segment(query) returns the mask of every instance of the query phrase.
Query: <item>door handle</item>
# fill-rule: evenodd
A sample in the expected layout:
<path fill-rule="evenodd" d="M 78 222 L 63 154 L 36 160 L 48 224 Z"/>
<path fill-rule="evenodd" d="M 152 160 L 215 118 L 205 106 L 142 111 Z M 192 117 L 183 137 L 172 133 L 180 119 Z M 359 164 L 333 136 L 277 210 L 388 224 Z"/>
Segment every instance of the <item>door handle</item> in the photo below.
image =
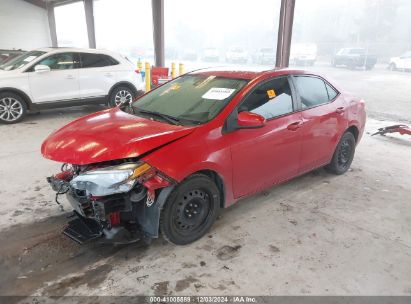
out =
<path fill-rule="evenodd" d="M 68 75 L 67 74 L 66 79 L 74 79 L 74 76 L 72 75 Z"/>
<path fill-rule="evenodd" d="M 335 112 L 339 114 L 343 114 L 345 110 L 345 108 L 344 107 L 341 107 L 337 108 Z"/>
<path fill-rule="evenodd" d="M 287 126 L 287 129 L 291 131 L 295 131 L 299 129 L 302 125 L 303 124 L 302 121 L 300 121 L 292 123 Z"/>

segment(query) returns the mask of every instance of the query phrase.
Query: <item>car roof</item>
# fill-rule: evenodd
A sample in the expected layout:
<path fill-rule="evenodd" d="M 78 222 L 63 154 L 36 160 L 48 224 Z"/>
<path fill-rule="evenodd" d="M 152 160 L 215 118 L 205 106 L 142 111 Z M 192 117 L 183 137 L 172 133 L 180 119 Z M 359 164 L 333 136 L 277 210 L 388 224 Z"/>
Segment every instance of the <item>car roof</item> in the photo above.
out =
<path fill-rule="evenodd" d="M 290 69 L 278 69 L 270 67 L 219 67 L 215 68 L 209 68 L 197 70 L 188 74 L 195 75 L 214 76 L 228 78 L 238 79 L 251 80 L 259 77 L 264 75 L 273 76 L 278 76 L 288 74 L 312 74 L 302 70 Z"/>
<path fill-rule="evenodd" d="M 33 51 L 42 51 L 50 53 L 54 52 L 58 53 L 63 52 L 77 52 L 94 53 L 103 54 L 105 53 L 110 54 L 116 53 L 110 51 L 99 49 L 84 48 L 66 47 L 47 47 L 43 48 L 36 49 Z"/>

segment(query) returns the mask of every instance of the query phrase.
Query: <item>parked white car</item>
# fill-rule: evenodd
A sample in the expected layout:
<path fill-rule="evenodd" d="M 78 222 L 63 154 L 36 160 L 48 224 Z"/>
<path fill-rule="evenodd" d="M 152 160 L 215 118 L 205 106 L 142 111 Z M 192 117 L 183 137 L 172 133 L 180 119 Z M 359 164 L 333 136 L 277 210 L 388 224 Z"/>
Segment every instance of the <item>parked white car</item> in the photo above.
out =
<path fill-rule="evenodd" d="M 290 63 L 294 65 L 301 66 L 313 66 L 317 58 L 317 45 L 314 43 L 295 43 L 291 45 L 290 58 Z"/>
<path fill-rule="evenodd" d="M 28 52 L 0 66 L 0 122 L 9 124 L 21 121 L 28 111 L 37 112 L 41 109 L 63 107 L 88 104 L 106 104 L 110 106 L 116 106 L 130 101 L 134 98 L 144 93 L 144 84 L 141 76 L 132 63 L 126 58 L 119 54 L 107 51 L 91 49 L 61 48 L 45 48 Z"/>
<path fill-rule="evenodd" d="M 241 47 L 231 47 L 226 53 L 226 62 L 237 63 L 247 63 L 248 59 L 248 52 L 246 51 Z"/>
<path fill-rule="evenodd" d="M 392 70 L 403 70 L 403 71 L 407 70 L 411 70 L 411 51 L 409 51 L 405 53 L 398 57 L 394 57 L 390 59 L 389 68 Z"/>

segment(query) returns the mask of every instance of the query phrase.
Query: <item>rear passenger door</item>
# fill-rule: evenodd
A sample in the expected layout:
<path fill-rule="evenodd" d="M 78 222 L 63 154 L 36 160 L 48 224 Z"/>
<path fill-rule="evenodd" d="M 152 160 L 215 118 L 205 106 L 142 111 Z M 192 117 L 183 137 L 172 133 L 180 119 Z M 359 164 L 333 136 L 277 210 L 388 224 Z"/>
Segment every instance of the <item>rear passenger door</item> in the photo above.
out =
<path fill-rule="evenodd" d="M 79 71 L 80 98 L 103 98 L 107 96 L 110 89 L 117 81 L 116 78 L 116 71 L 112 68 L 120 63 L 110 56 L 104 54 L 88 53 L 80 53 L 81 64 L 81 68 Z"/>
<path fill-rule="evenodd" d="M 340 136 L 346 127 L 345 110 L 344 102 L 337 90 L 321 78 L 314 76 L 302 75 L 292 77 L 298 96 L 303 122 L 301 129 L 301 151 L 300 168 L 301 172 L 306 172 L 326 164 L 330 162 L 335 148 L 338 142 Z"/>

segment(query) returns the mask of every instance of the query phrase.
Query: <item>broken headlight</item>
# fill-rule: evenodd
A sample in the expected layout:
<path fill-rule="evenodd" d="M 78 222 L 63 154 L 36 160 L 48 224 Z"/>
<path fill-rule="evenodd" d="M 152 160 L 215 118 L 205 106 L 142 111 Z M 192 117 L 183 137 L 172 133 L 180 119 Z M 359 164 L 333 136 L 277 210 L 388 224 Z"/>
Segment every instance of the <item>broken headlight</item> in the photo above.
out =
<path fill-rule="evenodd" d="M 87 195 L 98 196 L 105 196 L 118 193 L 124 193 L 130 191 L 133 187 L 137 178 L 152 168 L 149 164 L 142 162 L 137 163 L 130 163 L 91 170 L 82 173 L 71 180 L 70 185 L 75 189 L 85 191 Z"/>

